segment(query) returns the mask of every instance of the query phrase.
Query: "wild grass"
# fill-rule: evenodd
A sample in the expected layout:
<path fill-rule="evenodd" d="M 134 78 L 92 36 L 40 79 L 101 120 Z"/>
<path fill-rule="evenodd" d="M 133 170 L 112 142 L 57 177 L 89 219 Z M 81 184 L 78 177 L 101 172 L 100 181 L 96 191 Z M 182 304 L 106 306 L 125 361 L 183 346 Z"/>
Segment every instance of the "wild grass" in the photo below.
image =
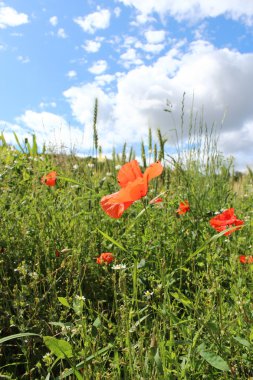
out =
<path fill-rule="evenodd" d="M 96 158 L 81 159 L 74 155 L 39 154 L 35 136 L 31 145 L 19 143 L 22 149 L 12 149 L 1 137 L 0 158 L 0 224 L 1 228 L 0 249 L 0 324 L 1 328 L 0 349 L 0 379 L 150 379 L 250 379 L 253 375 L 253 311 L 252 306 L 253 266 L 240 264 L 239 255 L 252 255 L 252 214 L 253 184 L 252 171 L 240 178 L 234 178 L 232 164 L 217 152 L 215 136 L 210 136 L 205 129 L 198 136 L 198 142 L 190 140 L 188 148 L 181 149 L 178 156 L 169 156 L 166 152 L 166 139 L 159 130 L 157 143 L 150 129 L 148 146 L 141 142 L 142 163 L 145 167 L 158 158 L 163 161 L 164 173 L 150 183 L 148 196 L 130 206 L 120 219 L 110 219 L 99 206 L 102 196 L 118 191 L 117 177 L 118 167 L 134 158 L 135 153 L 124 145 L 122 154 L 113 153 L 111 160 L 105 159 L 102 163 L 97 154 L 99 145 L 95 116 L 94 121 L 94 148 Z M 245 222 L 244 227 L 230 235 L 218 234 L 209 224 L 209 219 L 222 209 L 234 207 L 236 216 Z M 54 169 L 58 174 L 57 185 L 52 187 L 41 184 L 40 177 Z M 110 265 L 97 265 L 96 258 L 103 252 L 112 252 L 116 260 Z M 189 200 L 190 211 L 180 217 L 176 212 L 180 201 Z M 164 199 L 161 203 L 150 205 L 149 201 L 158 195 Z"/>

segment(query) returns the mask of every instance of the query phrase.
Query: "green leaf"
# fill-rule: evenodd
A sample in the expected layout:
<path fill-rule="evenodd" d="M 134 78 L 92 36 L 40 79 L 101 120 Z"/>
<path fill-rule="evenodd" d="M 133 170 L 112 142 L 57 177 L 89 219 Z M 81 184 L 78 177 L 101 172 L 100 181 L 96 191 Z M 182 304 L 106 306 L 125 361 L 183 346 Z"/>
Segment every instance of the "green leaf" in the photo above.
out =
<path fill-rule="evenodd" d="M 21 145 L 17 135 L 14 131 L 13 133 L 18 146 L 22 152 L 22 153 L 26 153 L 25 152 L 23 148 L 22 145 Z"/>
<path fill-rule="evenodd" d="M 80 362 L 76 365 L 76 368 L 77 370 L 83 368 L 85 363 L 86 363 L 101 355 L 105 354 L 107 351 L 113 348 L 113 344 L 109 343 L 107 346 L 97 351 L 95 354 L 91 355 L 84 360 Z M 70 375 L 74 373 L 73 369 L 68 369 L 70 370 L 66 370 L 57 380 L 65 378 Z"/>
<path fill-rule="evenodd" d="M 49 322 L 50 325 L 59 327 L 67 329 L 69 329 L 74 326 L 73 323 L 69 322 L 64 323 L 62 322 Z"/>
<path fill-rule="evenodd" d="M 156 353 L 154 356 L 154 360 L 160 373 L 163 373 L 163 369 L 162 362 L 159 352 L 159 351 L 158 347 Z"/>
<path fill-rule="evenodd" d="M 180 302 L 185 306 L 188 307 L 192 306 L 192 302 L 183 294 L 178 290 L 177 292 L 172 292 L 170 293 L 174 298 Z"/>
<path fill-rule="evenodd" d="M 124 251 L 127 252 L 127 250 L 119 243 L 108 235 L 102 231 L 98 228 L 97 229 L 99 232 L 100 233 L 108 240 L 110 241 L 115 245 Z"/>
<path fill-rule="evenodd" d="M 202 344 L 198 347 L 198 351 L 202 358 L 208 362 L 211 366 L 218 369 L 222 371 L 230 371 L 230 369 L 226 361 L 218 355 L 212 352 L 208 351 L 206 351 L 204 345 Z"/>
<path fill-rule="evenodd" d="M 66 298 L 62 297 L 58 297 L 59 302 L 64 306 L 70 308 L 71 308 L 71 307 Z"/>
<path fill-rule="evenodd" d="M 138 270 L 139 269 L 145 266 L 146 262 L 145 259 L 141 259 L 139 263 L 137 265 Z"/>
<path fill-rule="evenodd" d="M 93 325 L 96 329 L 97 328 L 101 325 L 101 319 L 98 317 L 97 317 L 94 322 Z"/>
<path fill-rule="evenodd" d="M 49 336 L 44 336 L 43 339 L 45 344 L 53 354 L 57 356 L 59 358 L 70 358 L 73 356 L 72 347 L 70 343 L 64 340 Z"/>
<path fill-rule="evenodd" d="M 238 342 L 244 346 L 248 348 L 252 347 L 251 346 L 250 342 L 245 339 L 238 336 L 235 336 L 234 339 Z"/>
<path fill-rule="evenodd" d="M 40 335 L 33 333 L 20 333 L 12 335 L 11 335 L 0 339 L 0 344 L 5 342 L 9 340 L 20 338 L 26 337 L 29 336 L 40 336 Z"/>

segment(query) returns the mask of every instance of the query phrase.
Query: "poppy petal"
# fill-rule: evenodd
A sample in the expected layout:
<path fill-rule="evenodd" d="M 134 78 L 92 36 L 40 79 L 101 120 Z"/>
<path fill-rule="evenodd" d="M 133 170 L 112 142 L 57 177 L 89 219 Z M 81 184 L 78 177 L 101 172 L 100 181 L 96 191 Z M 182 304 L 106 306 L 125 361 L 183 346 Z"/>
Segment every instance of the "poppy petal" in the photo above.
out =
<path fill-rule="evenodd" d="M 111 203 L 133 202 L 140 199 L 146 195 L 147 193 L 148 188 L 147 183 L 144 179 L 145 178 L 139 178 L 134 181 L 127 184 L 126 187 L 122 188 L 115 196 L 111 201 Z"/>
<path fill-rule="evenodd" d="M 242 220 L 237 219 L 237 218 L 234 214 L 234 208 L 230 208 L 215 216 L 216 217 L 211 218 L 209 222 L 212 227 L 218 232 L 220 232 L 232 227 L 234 225 L 235 227 L 229 231 L 228 231 L 223 235 L 227 236 L 229 235 L 240 228 L 244 223 Z"/>
<path fill-rule="evenodd" d="M 105 213 L 109 216 L 113 218 L 120 218 L 125 210 L 131 206 L 133 202 L 114 202 L 114 200 L 115 196 L 120 192 L 118 192 L 102 197 L 100 204 Z"/>
<path fill-rule="evenodd" d="M 158 162 L 152 164 L 145 170 L 144 177 L 145 178 L 147 179 L 147 183 L 148 182 L 154 178 L 158 176 L 162 173 L 163 169 L 163 167 L 159 160 Z"/>
<path fill-rule="evenodd" d="M 128 163 L 124 164 L 119 171 L 117 177 L 118 182 L 120 186 L 120 187 L 124 188 L 130 182 L 132 182 L 139 178 L 141 178 L 144 176 L 143 175 L 140 168 L 138 163 L 137 160 L 133 160 Z"/>
<path fill-rule="evenodd" d="M 41 182 L 42 184 L 46 184 L 48 186 L 55 186 L 57 177 L 57 175 L 56 171 L 51 171 L 51 172 L 46 175 L 45 175 L 41 178 Z"/>

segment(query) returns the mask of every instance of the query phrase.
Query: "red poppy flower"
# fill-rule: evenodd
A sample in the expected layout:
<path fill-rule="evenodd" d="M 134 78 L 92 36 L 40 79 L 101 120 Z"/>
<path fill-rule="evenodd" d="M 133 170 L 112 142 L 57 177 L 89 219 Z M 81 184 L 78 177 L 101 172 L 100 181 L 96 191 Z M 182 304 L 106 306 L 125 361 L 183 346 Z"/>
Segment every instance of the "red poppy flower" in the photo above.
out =
<path fill-rule="evenodd" d="M 157 198 L 155 198 L 150 201 L 149 204 L 157 204 L 163 202 L 163 199 L 159 197 Z"/>
<path fill-rule="evenodd" d="M 41 183 L 46 185 L 49 186 L 55 186 L 57 177 L 57 175 L 56 171 L 52 171 L 46 175 L 44 175 L 41 179 Z"/>
<path fill-rule="evenodd" d="M 96 263 L 101 265 L 103 264 L 107 265 L 113 261 L 114 259 L 114 257 L 112 253 L 108 252 L 104 253 L 103 253 L 97 258 L 96 262 L 98 262 Z"/>
<path fill-rule="evenodd" d="M 240 262 L 243 264 L 252 264 L 253 262 L 253 256 L 247 256 L 241 255 L 239 258 Z"/>
<path fill-rule="evenodd" d="M 176 212 L 180 215 L 183 214 L 184 214 L 190 210 L 189 202 L 186 199 L 184 202 L 180 202 L 179 207 Z"/>
<path fill-rule="evenodd" d="M 212 227 L 218 232 L 224 231 L 225 230 L 233 226 L 237 226 L 224 234 L 225 235 L 229 235 L 233 232 L 241 228 L 241 226 L 245 223 L 241 220 L 237 219 L 237 218 L 234 214 L 234 208 L 231 208 L 226 210 L 220 214 L 212 218 L 209 222 Z"/>
<path fill-rule="evenodd" d="M 55 255 L 56 257 L 60 257 L 60 252 L 57 248 L 55 251 Z"/>
<path fill-rule="evenodd" d="M 128 163 L 122 166 L 118 173 L 117 177 L 119 185 L 122 188 L 117 192 L 103 197 L 100 202 L 102 208 L 110 217 L 115 218 L 120 218 L 126 209 L 131 206 L 131 204 L 145 196 L 146 196 L 148 189 L 148 184 L 150 180 L 158 176 L 162 173 L 163 169 L 162 165 L 159 161 L 151 165 L 145 170 L 144 175 L 141 171 L 138 162 L 135 160 L 133 160 Z"/>

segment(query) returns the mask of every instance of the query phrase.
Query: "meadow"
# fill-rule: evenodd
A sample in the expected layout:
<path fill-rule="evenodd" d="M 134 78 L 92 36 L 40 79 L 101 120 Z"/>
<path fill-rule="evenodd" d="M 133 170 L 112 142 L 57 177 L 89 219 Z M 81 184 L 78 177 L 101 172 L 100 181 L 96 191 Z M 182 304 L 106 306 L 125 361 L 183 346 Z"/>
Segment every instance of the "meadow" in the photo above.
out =
<path fill-rule="evenodd" d="M 166 141 L 159 130 L 153 137 L 150 129 L 147 147 L 143 142 L 140 167 L 136 164 L 134 151 L 125 145 L 119 155 L 113 151 L 110 160 L 102 156 L 97 137 L 94 132 L 94 157 L 81 158 L 74 154 L 38 152 L 35 135 L 30 143 L 17 141 L 16 148 L 8 146 L 2 133 L 0 149 L 0 223 L 1 227 L 0 246 L 0 379 L 88 379 L 132 379 L 137 380 L 176 379 L 253 379 L 253 373 L 253 263 L 252 235 L 253 174 L 250 169 L 243 175 L 235 172 L 232 161 L 226 159 L 217 150 L 216 137 L 204 131 L 197 132 L 198 142 L 172 156 L 166 153 Z"/>

